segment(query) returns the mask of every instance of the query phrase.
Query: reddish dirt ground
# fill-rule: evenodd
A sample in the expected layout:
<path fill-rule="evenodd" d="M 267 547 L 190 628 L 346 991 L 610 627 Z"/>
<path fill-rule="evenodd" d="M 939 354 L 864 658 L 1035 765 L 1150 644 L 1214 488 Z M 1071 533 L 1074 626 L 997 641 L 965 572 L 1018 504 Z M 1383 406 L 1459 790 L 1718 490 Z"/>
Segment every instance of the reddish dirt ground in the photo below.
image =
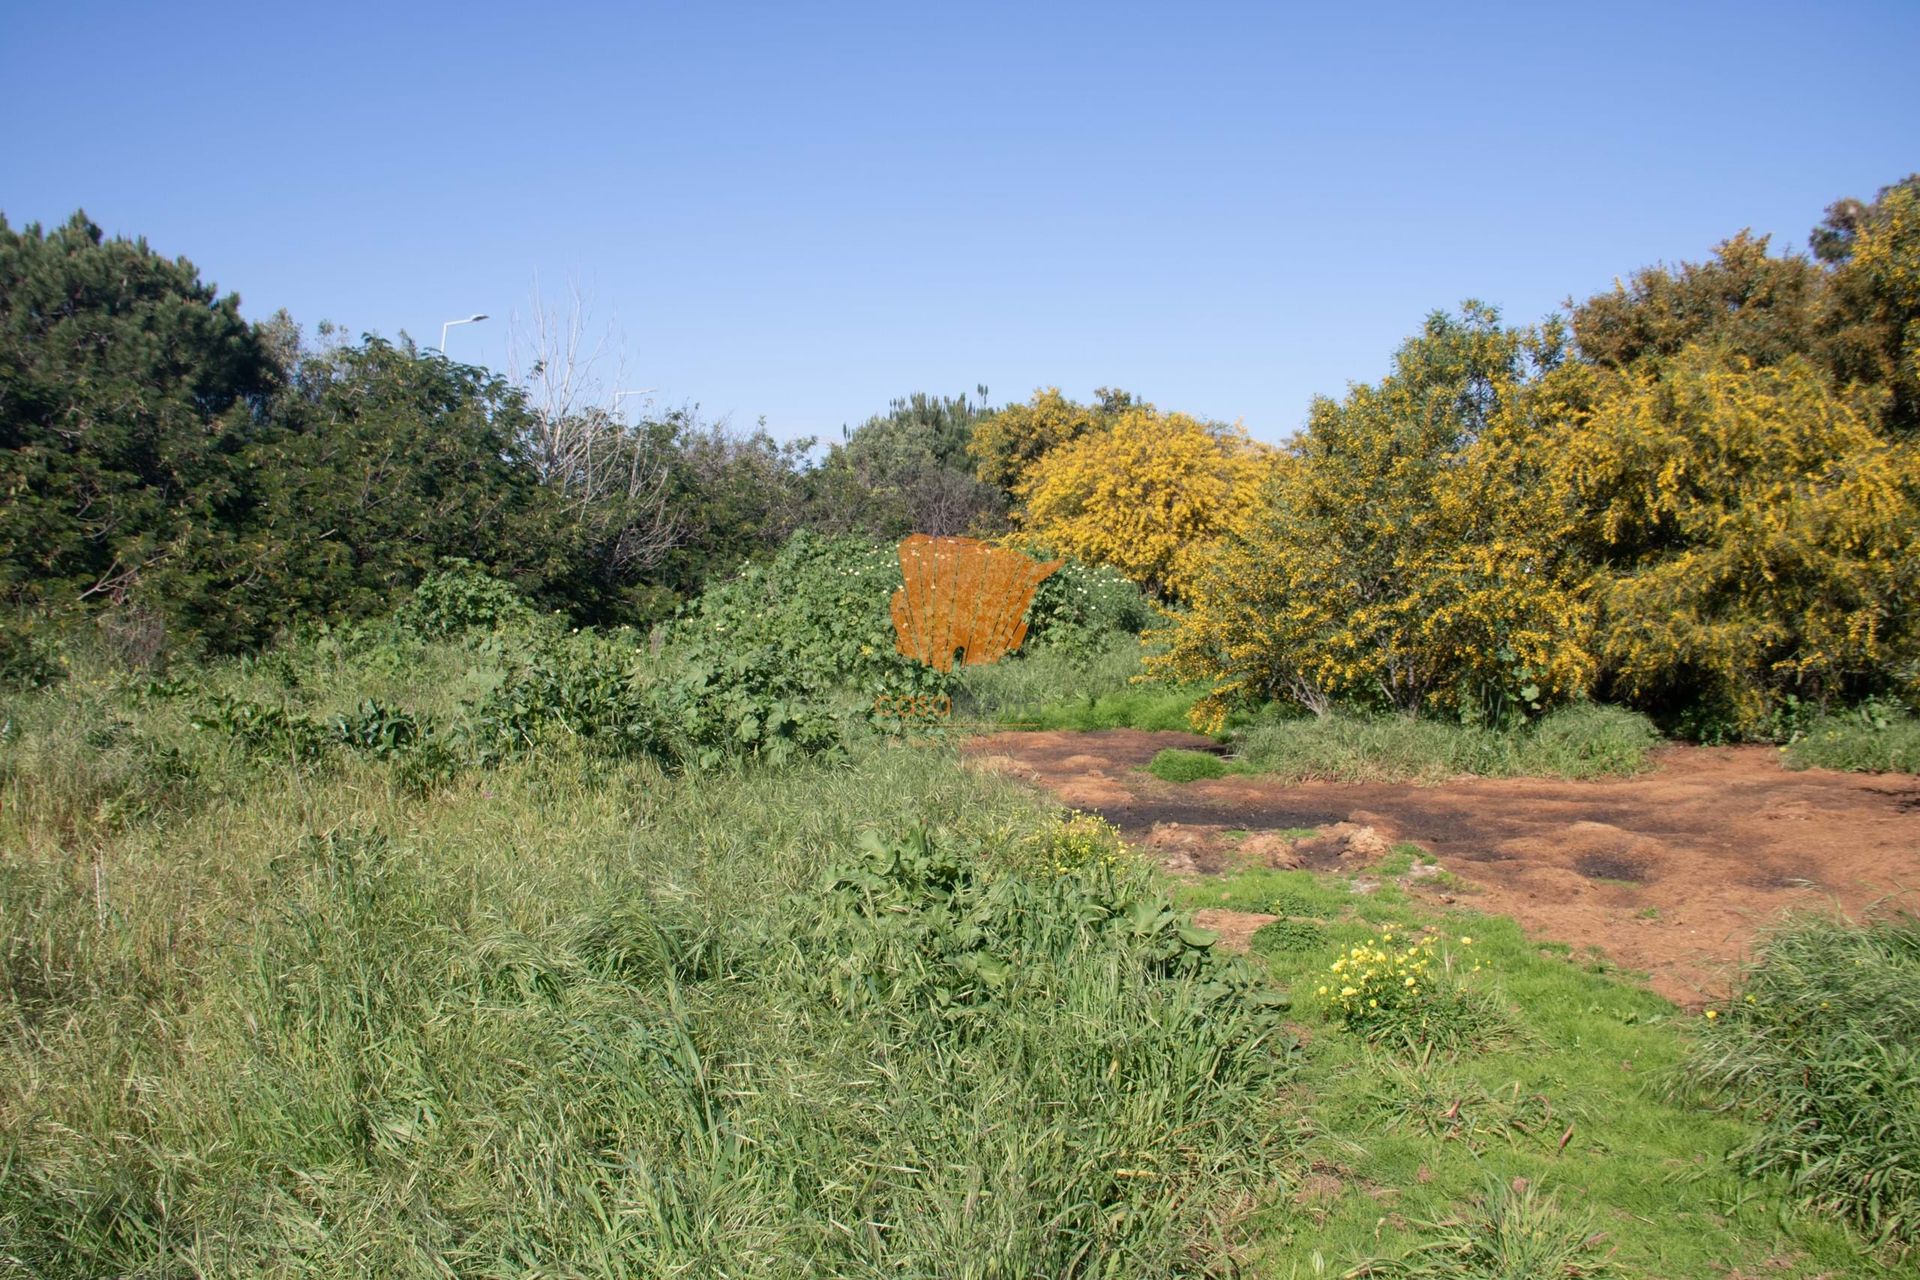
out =
<path fill-rule="evenodd" d="M 1772 748 L 1665 748 L 1651 771 L 1634 777 L 1591 781 L 1465 778 L 1438 785 L 1313 783 L 1288 784 L 1248 775 L 1169 785 L 1144 772 L 1143 766 L 1163 747 L 1218 750 L 1210 740 L 1183 734 L 1114 731 L 1003 733 L 975 739 L 965 747 L 977 765 L 1033 781 L 1076 809 L 1098 812 L 1181 874 L 1219 872 L 1245 861 L 1248 845 L 1285 843 L 1274 832 L 1348 822 L 1372 827 L 1389 841 L 1411 841 L 1431 852 L 1466 887 L 1419 889 L 1424 894 L 1490 914 L 1514 916 L 1536 937 L 1597 948 L 1622 969 L 1645 972 L 1654 991 L 1686 1005 L 1719 995 L 1758 931 L 1786 910 L 1837 907 L 1855 916 L 1882 908 L 1920 909 L 1920 776 L 1787 771 Z"/>

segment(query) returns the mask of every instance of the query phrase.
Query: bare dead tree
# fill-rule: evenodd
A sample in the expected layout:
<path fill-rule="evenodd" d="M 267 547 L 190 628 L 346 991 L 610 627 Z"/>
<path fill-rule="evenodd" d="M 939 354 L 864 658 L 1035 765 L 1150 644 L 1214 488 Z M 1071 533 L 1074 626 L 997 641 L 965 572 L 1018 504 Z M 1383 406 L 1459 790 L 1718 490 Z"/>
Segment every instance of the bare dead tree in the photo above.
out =
<path fill-rule="evenodd" d="M 666 444 L 654 431 L 629 427 L 619 409 L 626 379 L 625 349 L 612 322 L 600 327 L 591 317 L 591 299 L 571 282 L 564 303 L 552 304 L 541 293 L 537 278 L 528 310 L 509 319 L 508 375 L 525 392 L 532 422 L 528 447 L 541 480 L 564 498 L 617 577 L 633 578 L 660 563 L 679 541 L 681 533 L 670 503 L 671 463 Z"/>

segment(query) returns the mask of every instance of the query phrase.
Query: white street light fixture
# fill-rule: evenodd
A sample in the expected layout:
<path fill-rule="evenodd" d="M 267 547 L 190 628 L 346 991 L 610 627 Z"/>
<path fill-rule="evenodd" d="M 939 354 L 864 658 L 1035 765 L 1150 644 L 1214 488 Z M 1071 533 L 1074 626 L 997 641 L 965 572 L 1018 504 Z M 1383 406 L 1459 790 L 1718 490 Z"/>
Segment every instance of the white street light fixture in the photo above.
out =
<path fill-rule="evenodd" d="M 615 418 L 619 418 L 619 402 L 624 398 L 630 396 L 646 395 L 658 390 L 658 387 L 644 389 L 616 391 L 612 397 L 612 403 Z"/>
<path fill-rule="evenodd" d="M 443 324 L 440 348 L 441 355 L 445 353 L 448 330 L 453 326 L 483 321 L 489 318 L 486 313 L 477 313 L 469 317 L 447 321 Z"/>

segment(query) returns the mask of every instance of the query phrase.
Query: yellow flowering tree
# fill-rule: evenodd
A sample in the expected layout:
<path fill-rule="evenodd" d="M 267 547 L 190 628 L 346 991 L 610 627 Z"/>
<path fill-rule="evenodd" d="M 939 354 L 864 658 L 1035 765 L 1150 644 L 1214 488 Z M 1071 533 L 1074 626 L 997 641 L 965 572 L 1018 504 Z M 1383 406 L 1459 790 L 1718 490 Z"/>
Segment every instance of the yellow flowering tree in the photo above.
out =
<path fill-rule="evenodd" d="M 1612 692 L 1675 719 L 1695 737 L 1765 736 L 1788 697 L 1814 705 L 1875 692 L 1914 692 L 1920 630 L 1914 615 L 1920 572 L 1913 550 L 1920 531 L 1920 458 L 1914 443 L 1887 439 L 1853 397 L 1836 390 L 1813 364 L 1796 357 L 1771 367 L 1753 367 L 1742 358 L 1693 347 L 1662 367 L 1600 375 L 1591 412 L 1574 414 L 1547 451 L 1554 461 L 1552 481 L 1578 519 L 1576 534 L 1596 566 L 1592 594 L 1598 610 L 1595 644 Z"/>
<path fill-rule="evenodd" d="M 1180 413 L 1164 414 L 1147 405 L 1133 405 L 1119 412 L 1103 427 L 1043 454 L 1016 483 L 1018 540 L 1028 546 L 1114 568 L 1158 598 L 1179 598 L 1190 589 L 1200 557 L 1236 522 L 1249 514 L 1276 456 L 1273 449 L 1248 439 L 1242 431 L 1207 424 Z"/>
<path fill-rule="evenodd" d="M 1920 173 L 1882 190 L 1873 202 L 1843 201 L 1835 205 L 1811 240 L 1816 255 L 1834 265 L 1824 321 L 1827 333 L 1823 347 L 1830 367 L 1838 378 L 1884 388 L 1888 398 L 1880 420 L 1887 434 L 1909 437 L 1920 435 Z"/>
<path fill-rule="evenodd" d="M 1012 404 L 973 423 L 966 448 L 974 463 L 978 480 L 1011 494 L 1032 466 L 1049 451 L 1097 431 L 1136 404 L 1130 393 L 1104 388 L 1096 391 L 1096 402 L 1090 406 L 1069 399 L 1056 387 L 1037 390 L 1026 404 Z"/>
<path fill-rule="evenodd" d="M 1195 709 L 1197 722 L 1217 726 L 1236 702 L 1282 699 L 1323 714 L 1337 703 L 1505 722 L 1583 691 L 1592 673 L 1580 568 L 1565 552 L 1570 521 L 1541 481 L 1538 422 L 1558 419 L 1569 382 L 1556 375 L 1564 355 L 1561 331 L 1504 329 L 1493 309 L 1469 303 L 1458 317 L 1439 312 L 1397 353 L 1393 371 L 1377 385 L 1354 386 L 1343 401 L 1317 400 L 1307 430 L 1272 476 L 1255 515 L 1197 566 L 1187 597 L 1191 608 L 1162 633 L 1168 651 L 1151 662 L 1165 676 L 1213 682 L 1214 692 Z"/>

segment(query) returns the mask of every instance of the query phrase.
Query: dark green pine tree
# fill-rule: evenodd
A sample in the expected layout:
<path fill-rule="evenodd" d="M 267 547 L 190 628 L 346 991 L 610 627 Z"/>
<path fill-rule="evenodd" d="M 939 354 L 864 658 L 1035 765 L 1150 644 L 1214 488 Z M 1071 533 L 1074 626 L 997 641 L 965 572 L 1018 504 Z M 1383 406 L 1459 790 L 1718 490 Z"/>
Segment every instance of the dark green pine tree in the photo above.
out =
<path fill-rule="evenodd" d="M 257 332 L 239 314 L 237 296 L 220 296 L 186 259 L 163 259 L 142 240 L 109 239 L 81 212 L 49 233 L 36 224 L 16 231 L 0 216 L 0 494 L 0 598 L 13 605 L 48 609 L 101 600 L 173 613 L 207 592 L 209 569 L 235 555 L 231 533 L 244 505 L 241 456 L 253 439 L 281 374 Z"/>

